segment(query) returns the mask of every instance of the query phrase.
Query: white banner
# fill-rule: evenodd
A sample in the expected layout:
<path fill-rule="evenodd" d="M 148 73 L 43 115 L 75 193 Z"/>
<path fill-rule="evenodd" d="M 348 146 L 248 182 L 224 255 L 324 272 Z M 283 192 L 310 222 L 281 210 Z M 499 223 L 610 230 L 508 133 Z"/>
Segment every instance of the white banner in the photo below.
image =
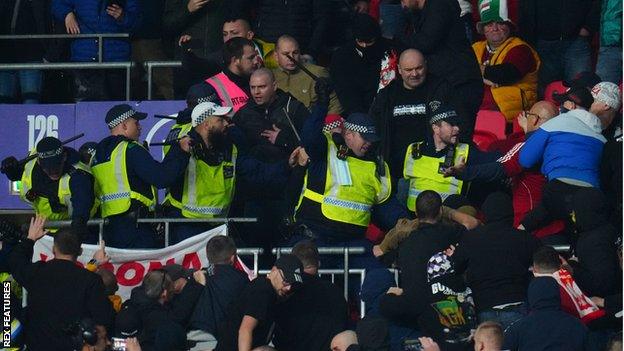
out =
<path fill-rule="evenodd" d="M 181 265 L 188 269 L 197 270 L 208 265 L 208 260 L 206 254 L 206 244 L 214 235 L 227 235 L 227 228 L 225 224 L 209 231 L 199 234 L 174 245 L 161 249 L 128 249 L 106 248 L 106 252 L 111 258 L 110 262 L 99 267 L 110 270 L 116 275 L 119 287 L 117 293 L 124 301 L 129 298 L 132 288 L 140 285 L 146 273 L 152 270 L 158 269 L 165 265 L 176 263 Z M 36 242 L 34 249 L 33 262 L 40 261 L 45 261 L 53 259 L 53 237 L 45 236 Z M 78 259 L 78 264 L 83 266 L 92 259 L 95 252 L 99 249 L 99 245 L 92 245 L 82 244 L 83 253 Z M 244 269 L 249 272 L 247 268 L 243 265 Z"/>

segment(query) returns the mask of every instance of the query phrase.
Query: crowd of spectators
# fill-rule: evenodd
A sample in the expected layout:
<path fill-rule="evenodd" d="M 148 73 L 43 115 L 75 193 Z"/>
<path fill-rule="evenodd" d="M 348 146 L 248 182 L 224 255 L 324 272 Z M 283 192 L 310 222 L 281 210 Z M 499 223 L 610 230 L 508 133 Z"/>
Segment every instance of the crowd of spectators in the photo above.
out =
<path fill-rule="evenodd" d="M 26 236 L 14 242 L 3 241 L 0 256 L 1 278 L 27 290 L 24 307 L 18 301 L 21 291 L 12 291 L 14 347 L 29 350 L 240 350 L 351 350 L 622 350 L 622 0 L 351 0 L 5 0 L 0 3 L 0 35 L 130 33 L 129 38 L 29 39 L 0 39 L 0 63 L 97 62 L 180 60 L 183 67 L 158 69 L 153 78 L 156 99 L 186 99 L 167 138 L 160 162 L 138 143 L 145 114 L 125 104 L 114 105 L 103 118 L 112 135 L 78 153 L 51 136 L 36 143 L 34 160 L 22 164 L 14 156 L 3 159 L 1 170 L 11 181 L 22 181 L 21 197 L 36 210 Z M 95 243 L 86 221 L 97 216 L 108 219 L 103 235 L 109 247 L 151 249 L 160 245 L 156 229 L 135 219 L 154 215 L 154 207 L 169 218 L 256 217 L 257 223 L 236 225 L 229 235 L 212 237 L 205 248 L 209 266 L 193 271 L 175 263 L 148 272 L 126 301 L 121 300 L 103 241 L 86 268 L 77 265 L 82 243 Z M 124 100 L 125 72 L 118 70 L 85 69 L 60 72 L 0 69 L 0 103 L 34 103 Z M 322 268 L 339 269 L 342 261 L 318 253 L 323 246 L 364 247 L 364 253 L 349 256 L 350 267 L 365 270 L 362 283 L 346 277 L 348 292 L 318 274 Z M 259 260 L 270 272 L 251 280 L 238 263 L 237 247 L 263 247 L 266 253 L 277 246 L 293 246 L 292 253 Z M 46 235 L 45 220 L 71 220 L 71 227 L 54 230 L 53 260 L 33 262 L 34 243 Z M 170 244 L 178 243 L 214 227 L 206 223 L 172 223 Z M 132 99 L 145 99 L 146 73 L 137 65 L 133 68 Z M 164 201 L 157 205 L 156 189 L 167 189 Z M 500 121 L 502 137 L 488 135 Z M 366 317 L 358 319 L 361 300 Z"/>

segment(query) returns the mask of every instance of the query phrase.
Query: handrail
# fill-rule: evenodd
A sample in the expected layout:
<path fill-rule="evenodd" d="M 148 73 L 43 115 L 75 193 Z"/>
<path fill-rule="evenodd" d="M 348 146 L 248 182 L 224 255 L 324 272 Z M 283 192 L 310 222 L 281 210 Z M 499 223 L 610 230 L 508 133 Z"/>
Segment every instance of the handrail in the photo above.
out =
<path fill-rule="evenodd" d="M 257 222 L 257 218 L 247 217 L 208 218 L 204 219 L 192 218 L 177 218 L 164 217 L 160 218 L 137 218 L 136 223 L 165 223 L 165 247 L 169 246 L 169 231 L 170 223 L 223 223 L 227 224 L 234 223 L 246 223 Z M 99 226 L 99 240 L 103 239 L 103 233 L 104 225 L 107 225 L 109 220 L 106 218 L 102 219 L 91 219 L 87 221 L 86 226 Z M 64 220 L 60 221 L 50 221 L 45 223 L 45 228 L 57 228 L 70 227 L 72 222 L 69 220 Z"/>
<path fill-rule="evenodd" d="M 0 40 L 9 40 L 32 39 L 77 39 L 98 38 L 97 42 L 98 44 L 98 62 L 102 64 L 103 46 L 103 38 L 129 38 L 129 33 L 88 33 L 86 34 L 36 34 L 14 35 L 0 35 Z"/>
<path fill-rule="evenodd" d="M 152 88 L 153 82 L 152 77 L 153 67 L 182 67 L 182 61 L 146 61 L 143 63 L 147 73 L 147 100 L 152 100 Z"/>
<path fill-rule="evenodd" d="M 130 101 L 130 83 L 131 85 L 130 77 L 131 69 L 134 65 L 134 62 L 103 62 L 73 62 L 51 63 L 12 63 L 0 64 L 0 70 L 30 70 L 34 69 L 41 70 L 77 69 L 126 69 L 126 100 Z"/>

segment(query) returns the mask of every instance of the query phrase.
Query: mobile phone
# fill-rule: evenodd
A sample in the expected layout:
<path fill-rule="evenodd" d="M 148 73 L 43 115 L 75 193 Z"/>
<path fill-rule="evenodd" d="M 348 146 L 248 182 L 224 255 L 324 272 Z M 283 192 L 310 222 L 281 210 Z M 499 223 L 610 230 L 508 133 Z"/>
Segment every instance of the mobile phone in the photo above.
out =
<path fill-rule="evenodd" d="M 417 339 L 407 339 L 403 341 L 402 346 L 402 350 L 405 351 L 421 351 L 422 349 L 422 343 Z"/>
<path fill-rule="evenodd" d="M 122 338 L 117 338 L 113 337 L 112 340 L 113 343 L 112 347 L 112 351 L 126 351 L 126 339 Z"/>

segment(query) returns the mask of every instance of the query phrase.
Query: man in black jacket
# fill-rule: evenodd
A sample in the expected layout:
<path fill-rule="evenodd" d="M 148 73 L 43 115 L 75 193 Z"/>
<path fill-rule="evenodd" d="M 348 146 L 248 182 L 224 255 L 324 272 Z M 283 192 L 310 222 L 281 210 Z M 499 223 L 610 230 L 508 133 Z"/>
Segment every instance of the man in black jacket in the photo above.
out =
<path fill-rule="evenodd" d="M 289 94 L 277 88 L 277 83 L 272 72 L 264 67 L 254 72 L 250 79 L 250 89 L 252 98 L 234 117 L 233 121 L 244 133 L 248 142 L 249 155 L 263 162 L 277 162 L 287 160 L 292 151 L 298 147 L 304 121 L 310 114 L 309 110 L 304 105 Z M 270 249 L 280 239 L 279 234 L 275 229 L 283 218 L 291 210 L 285 209 L 288 205 L 285 199 L 284 188 L 280 186 L 260 187 L 256 184 L 242 180 L 237 183 L 238 192 L 245 200 L 245 216 L 258 217 L 258 223 L 254 224 L 253 235 L 247 238 L 247 245 L 260 245 L 266 249 Z"/>
<path fill-rule="evenodd" d="M 391 54 L 391 48 L 390 41 L 382 37 L 379 25 L 373 18 L 365 14 L 357 14 L 354 20 L 353 30 L 354 40 L 340 48 L 333 54 L 330 66 L 330 75 L 335 86 L 335 91 L 343 108 L 343 115 L 347 116 L 356 112 L 367 113 L 380 87 L 380 73 L 385 62 L 388 67 Z"/>
<path fill-rule="evenodd" d="M 205 280 L 202 272 L 195 272 L 179 294 L 175 295 L 173 282 L 164 269 L 151 271 L 145 275 L 141 286 L 134 288 L 131 293 L 131 298 L 124 304 L 124 308 L 130 308 L 138 317 L 141 323 L 138 339 L 143 350 L 184 350 L 186 338 L 185 330 L 198 298 L 202 291 Z"/>
<path fill-rule="evenodd" d="M 53 247 L 54 259 L 48 262 L 42 261 L 32 263 L 34 243 L 45 235 L 44 226 L 45 218 L 38 216 L 31 220 L 27 238 L 14 247 L 9 256 L 8 262 L 12 275 L 21 286 L 28 290 L 26 315 L 24 325 L 26 338 L 25 343 L 31 351 L 61 351 L 72 350 L 72 339 L 64 330 L 84 318 L 92 318 L 96 324 L 110 329 L 113 322 L 114 311 L 106 295 L 102 280 L 98 275 L 76 265 L 76 259 L 81 253 L 80 241 L 76 234 L 66 229 L 61 229 L 55 234 Z"/>
<path fill-rule="evenodd" d="M 568 261 L 571 268 L 573 277 L 580 288 L 587 296 L 594 296 L 605 297 L 617 293 L 621 284 L 621 271 L 619 267 L 616 248 L 617 230 L 609 223 L 606 199 L 603 193 L 595 188 L 583 188 L 573 195 L 573 205 L 575 225 L 578 236 L 575 250 L 577 258 Z"/>
<path fill-rule="evenodd" d="M 429 127 L 427 109 L 428 103 L 432 101 L 448 101 L 452 92 L 451 87 L 447 81 L 427 72 L 428 64 L 421 52 L 415 49 L 407 49 L 400 54 L 398 65 L 398 69 L 401 79 L 395 79 L 386 87 L 380 90 L 372 105 L 370 114 L 376 122 L 381 138 L 381 153 L 388 162 L 393 179 L 402 178 L 403 174 L 403 163 L 405 156 L 405 151 L 411 143 L 424 141 L 428 135 Z"/>
<path fill-rule="evenodd" d="M 532 256 L 539 243 L 530 233 L 513 228 L 513 209 L 510 197 L 504 193 L 498 192 L 488 196 L 482 207 L 486 222 L 484 226 L 465 233 L 453 256 L 456 271 L 459 275 L 467 271 L 467 284 L 472 289 L 480 322 L 491 320 L 497 321 L 505 329 L 511 324 L 525 315 L 527 311 L 525 304 L 527 289 L 530 277 L 529 268 L 532 263 Z"/>
<path fill-rule="evenodd" d="M 505 334 L 505 341 L 502 349 L 516 351 L 532 350 L 530 351 L 563 350 L 578 351 L 587 350 L 587 329 L 579 320 L 562 311 L 559 287 L 555 279 L 548 277 L 537 277 L 530 284 L 528 290 L 528 298 L 531 314 L 527 316 L 510 327 Z"/>
<path fill-rule="evenodd" d="M 232 238 L 227 236 L 216 236 L 208 241 L 206 248 L 207 257 L 210 265 L 205 271 L 206 283 L 191 317 L 189 339 L 199 342 L 197 346 L 205 347 L 209 349 L 216 347 L 216 335 L 218 323 L 224 318 L 226 309 L 231 302 L 236 300 L 249 282 L 248 277 L 242 272 L 233 267 L 236 257 L 236 247 Z"/>
<path fill-rule="evenodd" d="M 574 0 L 558 1 L 524 0 L 519 2 L 520 6 L 520 21 L 519 26 L 522 38 L 536 48 L 541 60 L 539 75 L 539 85 L 541 89 L 551 82 L 559 80 L 571 81 L 579 72 L 591 71 L 590 44 L 593 33 L 598 29 L 600 12 L 600 1 L 594 0 Z"/>
<path fill-rule="evenodd" d="M 320 265 L 318 249 L 313 242 L 305 240 L 299 242 L 293 247 L 292 254 L 301 260 L 304 270 L 302 287 L 297 293 L 283 303 L 276 316 L 277 326 L 273 342 L 279 350 L 304 351 L 328 350 L 333 337 L 346 328 L 348 311 L 347 305 L 342 290 L 330 281 L 321 279 L 318 275 L 318 270 Z"/>
<path fill-rule="evenodd" d="M 478 63 L 466 35 L 464 22 L 460 18 L 460 9 L 457 0 L 402 0 L 403 7 L 410 9 L 412 33 L 400 36 L 398 39 L 404 46 L 418 49 L 425 55 L 431 73 L 448 80 L 453 87 L 453 99 L 451 103 L 462 118 L 464 123 L 461 129 L 461 138 L 464 143 L 471 140 L 477 113 L 483 97 L 483 84 Z"/>

